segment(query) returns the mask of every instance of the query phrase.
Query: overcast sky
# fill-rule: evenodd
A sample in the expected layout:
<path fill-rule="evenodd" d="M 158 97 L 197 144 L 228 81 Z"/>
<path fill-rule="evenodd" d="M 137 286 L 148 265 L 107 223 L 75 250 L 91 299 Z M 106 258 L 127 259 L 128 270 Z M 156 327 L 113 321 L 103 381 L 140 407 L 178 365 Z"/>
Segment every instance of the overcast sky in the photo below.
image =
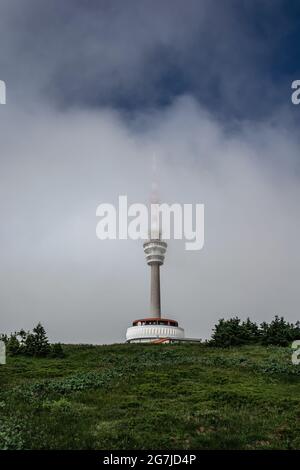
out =
<path fill-rule="evenodd" d="M 22 328 L 31 329 L 39 320 L 43 323 L 52 341 L 106 343 L 123 341 L 126 329 L 134 319 L 147 316 L 149 312 L 149 272 L 140 241 L 99 241 L 96 237 L 96 208 L 102 202 L 117 203 L 119 194 L 127 194 L 129 202 L 148 202 L 151 185 L 151 157 L 154 151 L 158 158 L 160 193 L 164 202 L 205 203 L 205 246 L 200 252 L 188 252 L 181 241 L 170 241 L 165 264 L 162 270 L 162 312 L 165 317 L 176 318 L 189 336 L 207 338 L 218 318 L 236 315 L 269 322 L 276 313 L 294 322 L 299 319 L 300 159 L 300 107 L 291 104 L 291 82 L 300 78 L 300 4 L 291 0 L 226 0 L 222 1 L 202 0 L 119 1 L 109 0 L 2 0 L 0 4 L 0 78 L 7 84 L 7 105 L 0 105 L 0 198 L 1 220 L 0 243 L 0 331 L 8 332 Z"/>

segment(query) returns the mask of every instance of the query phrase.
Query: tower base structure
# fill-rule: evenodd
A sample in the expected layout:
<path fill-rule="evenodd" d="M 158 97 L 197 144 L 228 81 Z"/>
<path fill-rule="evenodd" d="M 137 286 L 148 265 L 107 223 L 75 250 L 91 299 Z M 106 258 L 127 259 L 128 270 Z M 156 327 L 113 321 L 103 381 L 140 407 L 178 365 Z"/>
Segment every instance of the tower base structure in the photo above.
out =
<path fill-rule="evenodd" d="M 184 339 L 184 329 L 178 326 L 178 322 L 174 320 L 163 318 L 147 318 L 136 320 L 133 322 L 132 326 L 127 329 L 126 336 L 126 341 L 131 343 L 132 342 L 148 342 L 157 343 L 170 342 Z"/>

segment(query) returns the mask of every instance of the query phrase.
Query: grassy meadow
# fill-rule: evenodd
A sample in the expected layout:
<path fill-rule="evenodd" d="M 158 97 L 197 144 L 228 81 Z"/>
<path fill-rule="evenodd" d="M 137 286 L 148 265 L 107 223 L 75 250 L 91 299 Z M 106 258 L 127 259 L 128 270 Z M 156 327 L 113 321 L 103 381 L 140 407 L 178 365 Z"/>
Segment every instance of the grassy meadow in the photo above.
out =
<path fill-rule="evenodd" d="M 7 364 L 0 367 L 0 449 L 215 449 L 300 449 L 300 366 L 291 365 L 291 349 L 278 347 L 247 346 L 228 349 L 213 348 L 198 344 L 166 345 L 117 344 L 108 346 L 64 345 L 65 358 L 46 358 L 8 357 Z"/>

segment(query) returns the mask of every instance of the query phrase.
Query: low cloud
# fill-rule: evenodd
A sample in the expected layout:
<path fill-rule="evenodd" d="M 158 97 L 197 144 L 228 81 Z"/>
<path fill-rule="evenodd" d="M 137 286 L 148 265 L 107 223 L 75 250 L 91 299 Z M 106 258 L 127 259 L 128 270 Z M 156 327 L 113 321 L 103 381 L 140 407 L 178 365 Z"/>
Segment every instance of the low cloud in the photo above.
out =
<path fill-rule="evenodd" d="M 298 309 L 299 302 L 298 285 L 300 265 L 298 242 L 300 233 L 299 210 L 300 191 L 297 158 L 300 149 L 295 133 L 271 121 L 241 126 L 231 133 L 191 96 L 183 96 L 167 108 L 141 113 L 130 124 L 117 111 L 107 110 L 56 111 L 44 106 L 29 110 L 4 106 L 0 109 L 2 142 L 1 149 L 0 200 L 2 223 L 0 238 L 1 261 L 0 276 L 2 291 L 0 302 L 2 332 L 31 327 L 40 320 L 45 324 L 53 341 L 105 343 L 124 340 L 125 330 L 135 318 L 147 316 L 149 305 L 149 269 L 146 264 L 141 243 L 132 241 L 99 241 L 96 237 L 96 207 L 103 201 L 117 204 L 119 194 L 127 194 L 129 202 L 148 202 L 151 184 L 151 156 L 154 151 L 158 159 L 160 194 L 164 202 L 196 202 L 205 204 L 205 246 L 201 252 L 186 252 L 182 242 L 171 240 L 162 274 L 162 311 L 165 316 L 177 319 L 186 330 L 186 336 L 206 338 L 218 318 L 236 315 L 249 316 L 258 321 L 270 320 L 274 314 L 283 314 L 288 320 L 295 321 L 299 318 Z"/>

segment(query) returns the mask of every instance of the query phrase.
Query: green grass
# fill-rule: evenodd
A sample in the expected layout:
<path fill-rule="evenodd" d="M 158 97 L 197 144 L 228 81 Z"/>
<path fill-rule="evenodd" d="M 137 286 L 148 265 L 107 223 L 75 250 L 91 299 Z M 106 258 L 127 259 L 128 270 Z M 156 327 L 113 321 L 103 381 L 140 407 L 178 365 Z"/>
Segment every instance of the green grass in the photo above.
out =
<path fill-rule="evenodd" d="M 198 344 L 170 345 L 123 345 L 105 346 L 64 346 L 67 356 L 63 359 L 34 359 L 21 357 L 9 358 L 6 366 L 0 366 L 0 449 L 234 449 L 300 449 L 300 366 L 291 365 L 291 351 L 287 348 L 244 347 L 225 350 L 210 348 Z"/>

